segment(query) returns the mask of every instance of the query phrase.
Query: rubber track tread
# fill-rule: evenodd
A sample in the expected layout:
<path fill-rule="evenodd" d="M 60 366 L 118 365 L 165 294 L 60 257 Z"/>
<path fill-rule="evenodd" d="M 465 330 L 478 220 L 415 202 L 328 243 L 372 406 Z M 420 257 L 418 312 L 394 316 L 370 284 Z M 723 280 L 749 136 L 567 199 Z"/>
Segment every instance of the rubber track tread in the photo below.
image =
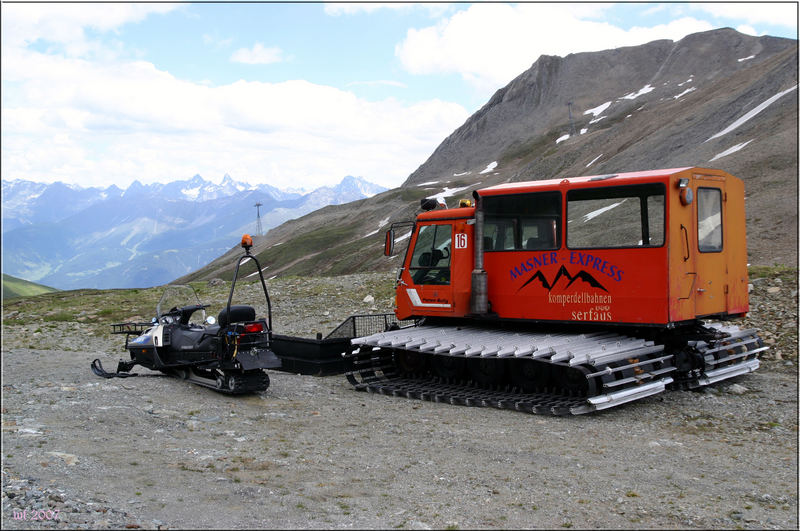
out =
<path fill-rule="evenodd" d="M 227 394 L 236 395 L 250 393 L 255 393 L 264 391 L 269 387 L 270 381 L 266 372 L 259 370 L 257 371 L 251 371 L 247 373 L 239 373 L 231 375 L 235 383 L 233 392 L 226 388 L 217 390 Z"/>
<path fill-rule="evenodd" d="M 515 410 L 534 414 L 562 416 L 572 414 L 574 409 L 586 406 L 586 397 L 570 397 L 547 393 L 522 393 L 513 389 L 505 389 L 497 390 L 478 387 L 470 382 L 445 382 L 437 378 L 405 377 L 398 376 L 391 361 L 391 350 L 374 351 L 370 348 L 364 348 L 355 356 L 354 365 L 364 369 L 349 372 L 346 376 L 352 385 L 358 390 L 384 395 L 457 405 Z"/>
<path fill-rule="evenodd" d="M 428 375 L 418 376 L 400 373 L 394 364 L 392 349 L 364 344 L 360 346 L 354 341 L 353 350 L 347 356 L 352 358 L 353 369 L 345 375 L 356 390 L 386 395 L 450 404 L 515 410 L 534 414 L 555 415 L 583 414 L 591 411 L 624 403 L 625 399 L 615 399 L 619 404 L 604 405 L 590 404 L 589 398 L 612 396 L 601 394 L 589 397 L 575 397 L 554 393 L 539 392 L 525 393 L 516 388 L 490 389 L 476 386 L 473 382 L 445 381 L 441 378 Z M 693 346 L 705 362 L 705 367 L 684 373 L 673 386 L 673 378 L 667 378 L 652 385 L 666 384 L 670 387 L 684 387 L 695 388 L 754 370 L 758 368 L 757 354 L 766 349 L 754 330 L 740 330 L 735 327 L 712 326 L 728 336 L 707 343 L 703 341 L 692 341 Z M 671 354 L 664 353 L 664 368 L 653 373 L 667 373 L 675 370 Z M 621 390 L 636 391 L 638 376 L 625 379 L 633 382 Z M 716 379 L 708 379 L 706 372 L 720 374 Z M 740 369 L 724 375 L 726 366 Z M 629 400 L 639 399 L 659 391 L 652 392 Z M 633 362 L 630 367 L 640 365 Z"/>
<path fill-rule="evenodd" d="M 396 378 L 373 383 L 363 384 L 362 390 L 369 392 L 398 397 L 402 397 L 427 401 L 477 407 L 491 407 L 499 409 L 508 409 L 537 414 L 562 416 L 570 414 L 572 409 L 585 405 L 585 399 L 564 397 L 543 393 L 523 394 L 513 391 L 498 391 L 456 384 L 441 383 L 435 380 L 425 380 L 413 378 Z"/>

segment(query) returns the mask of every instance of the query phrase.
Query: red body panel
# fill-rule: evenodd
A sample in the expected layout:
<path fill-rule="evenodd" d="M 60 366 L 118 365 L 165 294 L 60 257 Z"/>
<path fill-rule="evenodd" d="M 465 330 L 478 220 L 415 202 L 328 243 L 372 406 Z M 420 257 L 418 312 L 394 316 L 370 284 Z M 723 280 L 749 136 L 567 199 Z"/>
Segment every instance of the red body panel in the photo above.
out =
<path fill-rule="evenodd" d="M 740 180 L 721 171 L 697 168 L 680 168 L 604 176 L 505 184 L 477 191 L 478 199 L 544 192 L 558 192 L 560 196 L 560 227 L 553 247 L 543 250 L 514 250 L 485 250 L 483 260 L 488 282 L 489 314 L 501 319 L 544 321 L 567 321 L 665 326 L 709 315 L 740 315 L 748 310 L 743 186 Z M 399 279 L 396 312 L 399 318 L 430 316 L 469 317 L 475 254 L 476 207 L 436 210 L 419 215 Z M 653 245 L 618 248 L 591 248 L 568 244 L 568 232 L 582 222 L 618 206 L 623 200 L 604 209 L 568 219 L 568 191 L 614 187 L 619 190 L 630 185 L 654 186 L 663 191 L 656 206 L 642 207 L 645 218 L 651 210 L 660 214 L 647 222 L 657 226 L 658 239 Z M 439 231 L 453 231 L 448 250 L 445 240 L 438 246 L 449 254 L 449 280 L 432 286 L 414 281 L 420 267 L 412 259 L 422 260 L 414 250 L 419 232 L 425 225 L 440 225 Z M 693 197 L 703 193 L 703 212 L 699 210 L 697 199 L 686 204 L 680 198 L 689 188 Z M 721 212 L 708 216 L 706 203 L 719 198 Z M 709 228 L 711 222 L 722 223 L 713 234 Z M 718 246 L 709 251 L 709 240 Z"/>
<path fill-rule="evenodd" d="M 488 274 L 490 311 L 507 318 L 537 320 L 580 321 L 596 321 L 626 323 L 666 323 L 668 319 L 667 307 L 663 304 L 667 291 L 665 253 L 663 249 L 647 249 L 634 254 L 626 250 L 561 250 L 534 253 L 524 251 L 487 253 L 485 268 Z"/>

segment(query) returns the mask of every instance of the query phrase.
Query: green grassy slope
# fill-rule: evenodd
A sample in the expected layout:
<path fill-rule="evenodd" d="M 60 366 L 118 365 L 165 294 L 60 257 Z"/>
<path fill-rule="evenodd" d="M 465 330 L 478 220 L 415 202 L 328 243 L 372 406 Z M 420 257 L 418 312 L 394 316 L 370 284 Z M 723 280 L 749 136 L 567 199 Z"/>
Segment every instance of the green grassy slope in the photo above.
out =
<path fill-rule="evenodd" d="M 58 291 L 57 289 L 38 284 L 15 277 L 6 274 L 2 274 L 2 293 L 3 299 L 7 299 L 24 296 L 29 296 Z"/>

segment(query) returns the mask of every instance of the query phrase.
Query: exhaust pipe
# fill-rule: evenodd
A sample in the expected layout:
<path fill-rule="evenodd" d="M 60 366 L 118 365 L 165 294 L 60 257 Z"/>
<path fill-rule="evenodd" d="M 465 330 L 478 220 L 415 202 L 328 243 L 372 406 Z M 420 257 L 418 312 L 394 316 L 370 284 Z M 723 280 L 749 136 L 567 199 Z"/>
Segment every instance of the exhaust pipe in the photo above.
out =
<path fill-rule="evenodd" d="M 473 192 L 476 204 L 474 235 L 474 247 L 475 251 L 474 264 L 474 268 L 471 277 L 471 285 L 470 308 L 471 313 L 475 315 L 484 315 L 488 314 L 488 276 L 484 268 L 484 213 L 482 209 L 482 201 L 477 193 Z"/>

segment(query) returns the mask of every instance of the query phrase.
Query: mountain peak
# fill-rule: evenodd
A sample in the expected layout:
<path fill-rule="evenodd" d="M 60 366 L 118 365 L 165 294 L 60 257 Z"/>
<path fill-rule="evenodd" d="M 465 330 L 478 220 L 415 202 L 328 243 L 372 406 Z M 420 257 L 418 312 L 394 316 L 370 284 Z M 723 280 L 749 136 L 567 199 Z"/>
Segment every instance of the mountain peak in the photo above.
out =
<path fill-rule="evenodd" d="M 361 195 L 365 197 L 371 197 L 387 190 L 386 188 L 367 181 L 361 177 L 355 177 L 347 174 L 333 189 L 336 193 L 340 193 L 357 195 Z"/>
<path fill-rule="evenodd" d="M 797 41 L 766 36 L 754 37 L 727 28 L 689 35 L 679 41 L 659 40 L 640 45 L 593 52 L 572 53 L 565 57 L 541 56 L 531 66 L 494 94 L 486 104 L 443 141 L 432 154 L 405 182 L 403 186 L 411 186 L 467 171 L 477 174 L 489 161 L 497 160 L 503 169 L 499 175 L 505 179 L 526 180 L 582 175 L 588 162 L 602 153 L 605 157 L 590 170 L 608 166 L 608 173 L 628 169 L 667 167 L 707 163 L 721 149 L 709 154 L 712 145 L 704 141 L 735 119 L 732 114 L 740 115 L 795 83 L 797 68 L 785 54 L 796 56 Z M 651 143 L 654 134 L 665 134 L 674 116 L 686 116 L 684 126 L 670 143 Z M 587 148 L 595 153 L 585 161 L 568 156 L 568 152 Z M 773 64 L 776 60 L 788 64 L 783 75 L 765 75 L 768 70 L 778 73 Z M 747 94 L 731 89 L 734 76 L 737 83 L 752 86 L 752 91 Z M 555 146 L 556 140 L 568 134 L 571 140 Z M 680 163 L 665 162 L 673 158 L 680 158 Z M 694 113 L 689 110 L 695 105 L 700 107 Z M 613 161 L 612 150 L 620 155 Z M 704 105 L 703 119 L 699 114 Z"/>

